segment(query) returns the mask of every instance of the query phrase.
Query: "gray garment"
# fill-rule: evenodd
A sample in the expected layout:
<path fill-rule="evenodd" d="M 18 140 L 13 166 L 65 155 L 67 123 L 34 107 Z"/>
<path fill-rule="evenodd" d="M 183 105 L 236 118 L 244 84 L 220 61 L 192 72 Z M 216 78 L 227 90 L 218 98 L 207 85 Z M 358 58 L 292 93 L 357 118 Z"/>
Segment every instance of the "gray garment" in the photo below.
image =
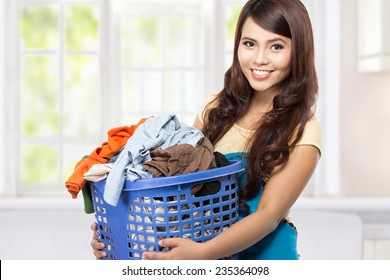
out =
<path fill-rule="evenodd" d="M 180 122 L 176 115 L 171 114 L 148 119 L 139 126 L 122 150 L 114 164 L 113 168 L 107 177 L 105 189 L 103 197 L 106 202 L 112 205 L 116 206 L 118 202 L 125 180 L 134 181 L 138 179 L 149 178 L 153 177 L 151 173 L 146 171 L 141 163 L 151 160 L 150 151 L 156 149 L 164 149 L 174 145 L 187 143 L 195 147 L 199 140 L 204 137 L 201 131 L 195 128 Z"/>

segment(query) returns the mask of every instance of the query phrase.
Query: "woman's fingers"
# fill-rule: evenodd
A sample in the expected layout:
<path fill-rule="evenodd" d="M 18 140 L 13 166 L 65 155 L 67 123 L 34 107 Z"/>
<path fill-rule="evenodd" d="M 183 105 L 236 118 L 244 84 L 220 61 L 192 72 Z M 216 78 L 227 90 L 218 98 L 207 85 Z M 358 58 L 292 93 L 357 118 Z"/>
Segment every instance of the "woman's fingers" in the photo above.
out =
<path fill-rule="evenodd" d="M 99 239 L 99 235 L 97 229 L 97 225 L 98 224 L 94 223 L 91 226 L 92 231 L 93 229 L 93 237 L 90 244 L 93 250 L 93 252 L 97 260 L 99 260 L 107 256 L 106 252 L 105 252 L 101 249 L 105 248 L 105 244 L 100 242 Z"/>

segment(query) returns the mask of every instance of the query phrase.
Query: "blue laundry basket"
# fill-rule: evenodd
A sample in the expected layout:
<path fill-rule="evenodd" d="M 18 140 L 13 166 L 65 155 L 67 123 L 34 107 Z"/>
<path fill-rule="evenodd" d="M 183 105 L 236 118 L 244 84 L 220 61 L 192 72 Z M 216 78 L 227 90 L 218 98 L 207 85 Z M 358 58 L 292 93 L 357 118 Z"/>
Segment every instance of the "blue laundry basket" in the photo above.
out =
<path fill-rule="evenodd" d="M 143 251 L 158 251 L 167 250 L 157 245 L 160 239 L 175 237 L 189 238 L 198 242 L 204 242 L 214 237 L 229 227 L 238 220 L 238 173 L 243 170 L 241 161 L 231 161 L 230 165 L 199 172 L 177 176 L 138 180 L 133 182 L 126 181 L 117 206 L 113 206 L 105 202 L 103 198 L 105 180 L 92 183 L 92 197 L 100 240 L 106 245 L 103 250 L 108 254 L 105 259 L 112 260 L 141 259 Z M 217 192 L 204 196 L 198 196 L 193 190 L 212 185 L 214 189 L 217 185 Z"/>

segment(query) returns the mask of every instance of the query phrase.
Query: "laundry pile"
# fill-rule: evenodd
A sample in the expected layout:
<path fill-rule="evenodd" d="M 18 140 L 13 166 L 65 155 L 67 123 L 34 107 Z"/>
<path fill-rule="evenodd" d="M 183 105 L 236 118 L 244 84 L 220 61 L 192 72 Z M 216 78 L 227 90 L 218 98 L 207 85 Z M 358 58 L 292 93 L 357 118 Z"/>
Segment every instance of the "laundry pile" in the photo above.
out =
<path fill-rule="evenodd" d="M 105 202 L 113 206 L 117 205 L 125 182 L 161 177 L 180 175 L 205 170 L 230 164 L 228 160 L 220 153 L 214 152 L 213 147 L 209 140 L 197 129 L 180 122 L 175 114 L 141 119 L 138 124 L 110 129 L 107 141 L 77 163 L 74 171 L 65 184 L 72 197 L 76 198 L 79 192 L 83 191 L 85 210 L 88 214 L 94 212 L 91 195 L 88 191 L 90 182 L 97 182 L 106 179 L 103 197 Z M 158 199 L 149 197 L 142 197 L 142 207 L 134 206 L 135 213 L 142 212 L 143 216 L 129 214 L 130 230 L 143 232 L 146 240 L 154 242 L 155 238 L 152 233 L 156 230 L 152 227 L 136 224 L 140 218 L 144 222 L 167 224 L 165 218 L 161 213 L 177 211 L 177 207 L 151 207 L 146 205 L 160 205 Z M 188 227 L 194 228 L 204 226 L 198 222 L 190 223 L 191 220 L 195 220 L 199 217 L 205 217 L 211 214 L 210 210 L 203 211 L 199 205 L 188 205 L 193 214 L 181 217 L 181 223 L 184 224 L 182 230 Z M 212 182 L 195 186 L 191 190 L 191 195 L 198 196 L 205 196 L 217 193 L 221 186 Z M 168 230 L 171 234 L 180 229 L 170 226 Z M 157 231 L 167 231 L 166 226 L 157 227 Z M 173 223 L 178 217 L 169 216 Z M 134 232 L 132 239 L 140 238 Z M 198 234 L 208 234 L 206 230 Z M 192 238 L 188 235 L 183 237 Z M 187 218 L 189 222 L 185 224 Z"/>

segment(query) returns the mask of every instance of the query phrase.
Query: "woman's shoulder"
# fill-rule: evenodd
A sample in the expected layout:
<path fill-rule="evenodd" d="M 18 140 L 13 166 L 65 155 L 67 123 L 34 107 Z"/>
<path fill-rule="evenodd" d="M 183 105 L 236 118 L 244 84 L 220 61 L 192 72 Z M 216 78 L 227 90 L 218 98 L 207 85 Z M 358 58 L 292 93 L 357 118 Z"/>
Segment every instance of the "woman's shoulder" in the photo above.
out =
<path fill-rule="evenodd" d="M 297 144 L 298 145 L 312 145 L 318 148 L 320 152 L 322 151 L 321 138 L 321 126 L 315 115 L 313 115 L 307 122 L 305 126 L 303 134 L 300 140 Z"/>

